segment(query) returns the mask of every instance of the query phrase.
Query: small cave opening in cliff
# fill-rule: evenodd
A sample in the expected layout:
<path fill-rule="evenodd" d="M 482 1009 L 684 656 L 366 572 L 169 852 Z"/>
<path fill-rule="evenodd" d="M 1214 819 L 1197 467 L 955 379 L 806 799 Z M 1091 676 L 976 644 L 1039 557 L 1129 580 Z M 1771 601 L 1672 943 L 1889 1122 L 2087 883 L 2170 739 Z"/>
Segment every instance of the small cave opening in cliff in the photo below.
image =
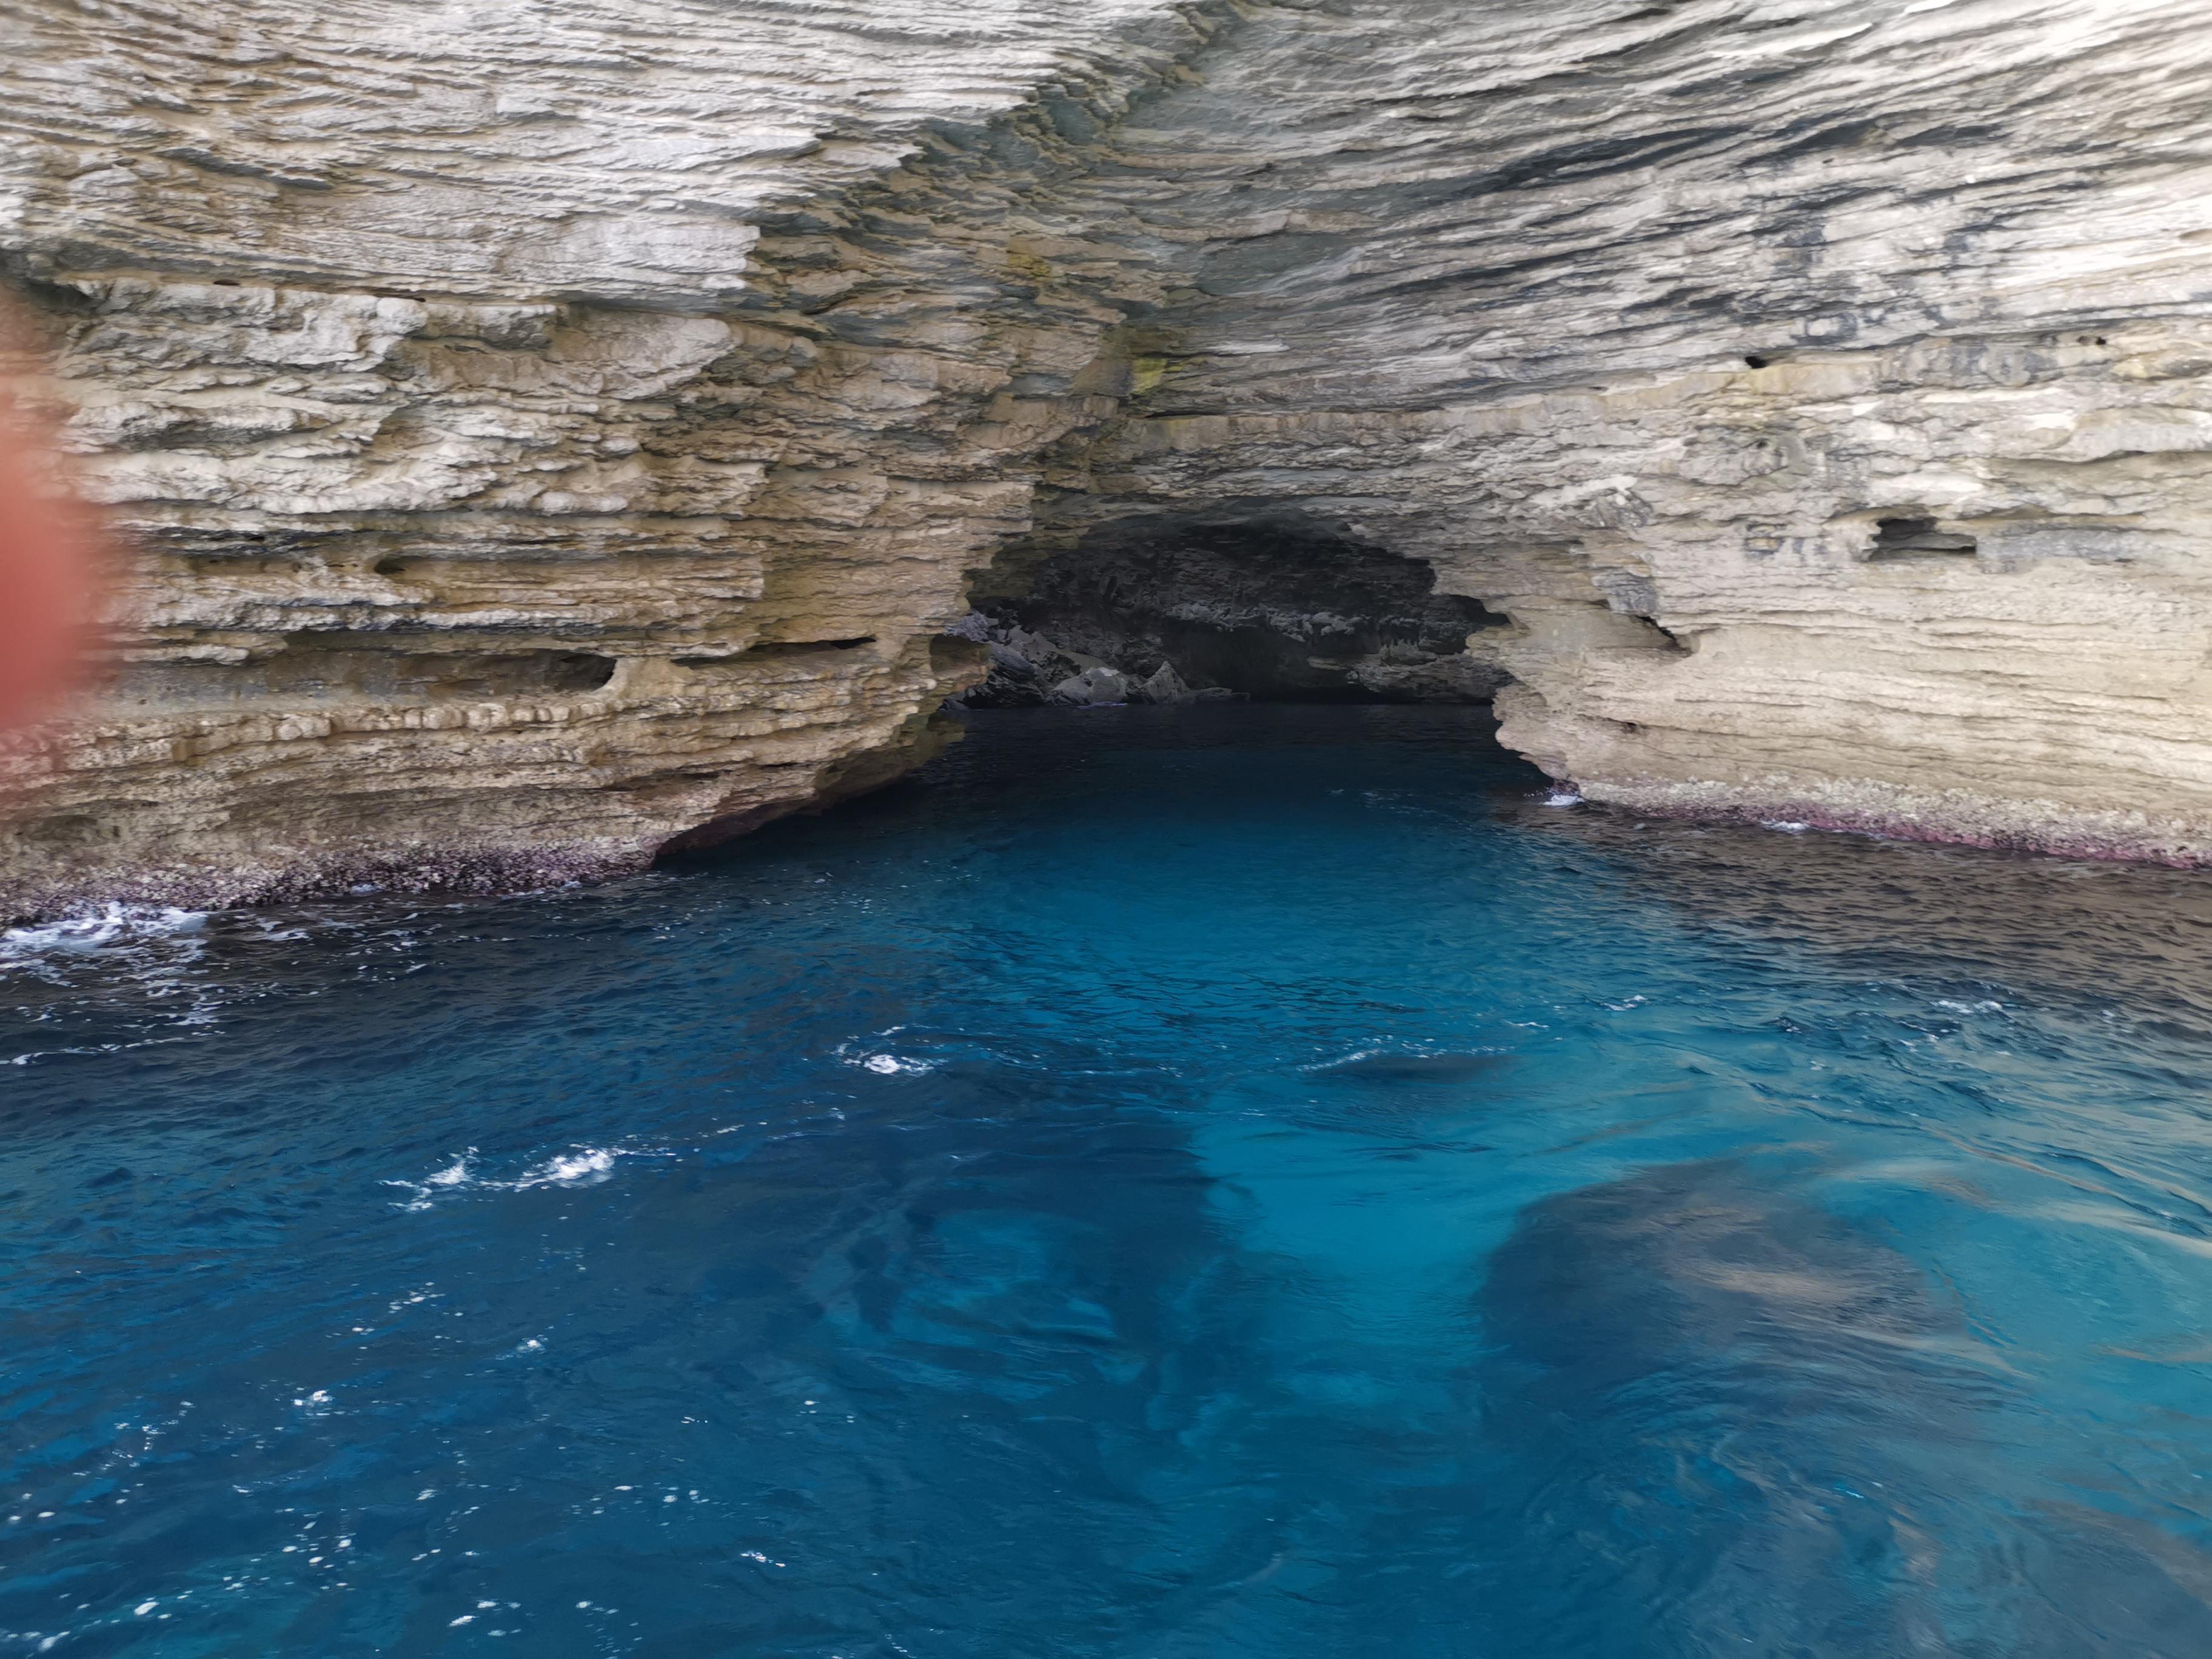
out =
<path fill-rule="evenodd" d="M 1978 540 L 1972 535 L 1942 530 L 1934 518 L 1914 514 L 1882 517 L 1876 521 L 1874 538 L 1866 556 L 1869 561 L 1877 561 L 1952 556 L 1973 556 L 1978 551 Z"/>
<path fill-rule="evenodd" d="M 874 634 L 819 639 L 763 641 L 750 647 L 744 655 L 757 659 L 799 656 L 819 653 L 843 653 L 876 643 Z"/>
<path fill-rule="evenodd" d="M 1279 702 L 1487 703 L 1506 678 L 1488 656 L 1469 649 L 1470 638 L 1509 623 L 1473 598 L 1439 592 L 1433 568 L 1299 514 L 1280 514 L 1220 521 L 1157 518 L 1109 525 L 1036 561 L 1014 561 L 1023 578 L 996 599 L 984 594 L 960 630 L 989 650 L 989 677 L 955 702 L 970 708 L 1243 699 Z"/>
<path fill-rule="evenodd" d="M 759 641 L 737 653 L 682 655 L 670 659 L 674 666 L 681 669 L 712 671 L 766 661 L 815 657 L 834 657 L 877 642 L 874 634 L 833 638 Z"/>

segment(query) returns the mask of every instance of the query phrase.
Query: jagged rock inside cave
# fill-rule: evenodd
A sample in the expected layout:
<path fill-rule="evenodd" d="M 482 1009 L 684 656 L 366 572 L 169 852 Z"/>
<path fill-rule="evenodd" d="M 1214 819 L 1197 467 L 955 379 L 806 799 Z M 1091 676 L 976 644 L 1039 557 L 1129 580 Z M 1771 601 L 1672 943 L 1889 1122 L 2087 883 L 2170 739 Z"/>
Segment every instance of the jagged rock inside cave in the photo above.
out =
<path fill-rule="evenodd" d="M 123 896 L 211 902 L 355 884 L 498 884 L 635 867 L 674 838 L 736 828 L 890 776 L 938 741 L 932 712 L 986 674 L 990 643 L 950 634 L 998 570 L 1057 565 L 1137 526 L 1303 524 L 1431 572 L 1432 592 L 1479 608 L 1465 661 L 1502 677 L 1503 738 L 1595 800 L 2194 863 L 2212 855 L 2212 173 L 2200 140 L 2212 79 L 2212 17 L 2190 1 L 2004 0 L 1934 8 L 1909 0 L 1345 0 L 1343 4 L 1037 0 L 704 10 L 647 0 L 445 16 L 379 0 L 337 15 L 276 0 L 103 12 L 33 0 L 8 16 L 0 243 L 42 404 L 127 545 L 105 688 L 8 757 L 17 812 L 0 836 L 0 912 Z"/>

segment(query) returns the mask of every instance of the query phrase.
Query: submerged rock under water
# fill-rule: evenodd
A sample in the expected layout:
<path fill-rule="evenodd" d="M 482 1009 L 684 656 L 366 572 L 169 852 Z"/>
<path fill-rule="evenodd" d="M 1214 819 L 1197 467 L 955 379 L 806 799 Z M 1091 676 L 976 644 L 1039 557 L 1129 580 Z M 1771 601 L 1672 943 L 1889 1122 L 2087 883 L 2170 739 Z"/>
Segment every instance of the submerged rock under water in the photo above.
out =
<path fill-rule="evenodd" d="M 1490 1494 L 1526 1527 L 1499 1600 L 1543 1617 L 1589 1652 L 1717 1653 L 1735 1644 L 1789 1653 L 1979 1655 L 2184 1654 L 2212 1649 L 2212 1560 L 2138 1518 L 2065 1498 L 2045 1466 L 2034 1383 L 1944 1279 L 1892 1241 L 1880 1217 L 1844 1220 L 1818 1201 L 1826 1171 L 1782 1155 L 1663 1165 L 1531 1205 L 1490 1261 L 1479 1311 L 1494 1348 L 1481 1373 L 1484 1407 L 1516 1453 L 1508 1486 Z M 1614 1580 L 1602 1602 L 1587 1594 L 1593 1565 Z M 2017 1601 L 1996 1589 L 2016 1577 L 2027 1595 Z"/>

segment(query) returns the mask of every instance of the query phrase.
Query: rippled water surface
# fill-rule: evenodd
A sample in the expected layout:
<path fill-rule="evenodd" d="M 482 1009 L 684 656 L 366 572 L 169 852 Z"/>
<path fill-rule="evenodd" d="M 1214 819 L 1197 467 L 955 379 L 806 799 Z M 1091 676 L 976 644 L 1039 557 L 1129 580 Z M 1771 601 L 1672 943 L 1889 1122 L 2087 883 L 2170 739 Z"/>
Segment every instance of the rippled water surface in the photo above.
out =
<path fill-rule="evenodd" d="M 680 871 L 495 903 L 397 901 L 13 935 L 0 952 L 0 1654 L 1012 1656 L 2172 1655 L 2212 1654 L 2212 902 L 2205 878 L 1821 836 L 1655 823 L 1565 806 L 1457 713 L 1237 709 L 1001 714 L 922 780 Z"/>

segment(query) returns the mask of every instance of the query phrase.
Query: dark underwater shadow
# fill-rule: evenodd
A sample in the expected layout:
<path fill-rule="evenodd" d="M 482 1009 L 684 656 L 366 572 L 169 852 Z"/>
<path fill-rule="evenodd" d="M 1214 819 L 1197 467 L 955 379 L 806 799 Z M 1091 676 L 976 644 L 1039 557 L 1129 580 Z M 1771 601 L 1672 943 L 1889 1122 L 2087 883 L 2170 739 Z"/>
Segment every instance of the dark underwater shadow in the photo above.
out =
<path fill-rule="evenodd" d="M 1438 1087 L 1472 1083 L 1510 1063 L 1510 1056 L 1482 1051 L 1400 1052 L 1369 1051 L 1311 1068 L 1310 1074 L 1326 1082 L 1389 1088 L 1425 1085 Z"/>
<path fill-rule="evenodd" d="M 1820 1659 L 1909 1654 L 2185 1659 L 2212 1651 L 2211 1573 L 2198 1553 L 2155 1526 L 2079 1504 L 2062 1510 L 2010 1495 L 2051 1486 L 2033 1471 L 2033 1425 L 2000 1359 L 1976 1340 L 1954 1302 L 1899 1251 L 1737 1163 L 1706 1162 L 1662 1167 L 1533 1205 L 1495 1255 L 1477 1300 L 1492 1352 L 1477 1370 L 1488 1429 L 1504 1453 L 1504 1486 L 1489 1495 L 1509 1531 L 1486 1569 L 1481 1623 L 1507 1652 L 1583 1651 L 1655 1656 L 1740 1654 Z"/>

